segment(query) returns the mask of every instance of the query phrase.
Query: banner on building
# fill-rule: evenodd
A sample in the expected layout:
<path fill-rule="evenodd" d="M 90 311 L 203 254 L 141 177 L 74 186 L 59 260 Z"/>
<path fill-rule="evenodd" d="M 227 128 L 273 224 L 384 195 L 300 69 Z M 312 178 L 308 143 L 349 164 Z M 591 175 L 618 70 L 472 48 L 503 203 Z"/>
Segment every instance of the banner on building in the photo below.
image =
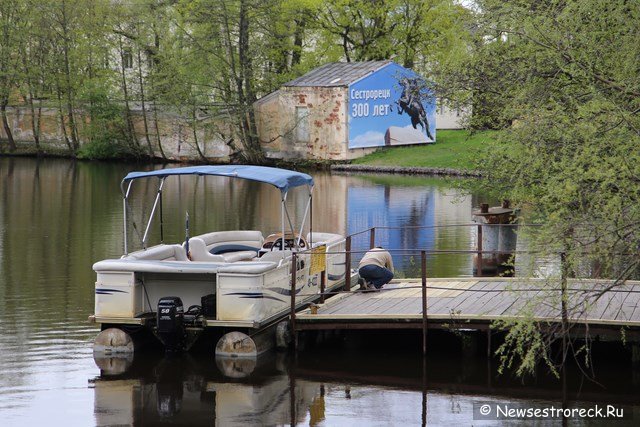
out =
<path fill-rule="evenodd" d="M 391 63 L 349 86 L 349 149 L 358 148 L 427 143 L 435 142 L 436 127 L 435 118 L 435 99 L 425 80 L 412 71 L 404 68 L 395 63 Z"/>

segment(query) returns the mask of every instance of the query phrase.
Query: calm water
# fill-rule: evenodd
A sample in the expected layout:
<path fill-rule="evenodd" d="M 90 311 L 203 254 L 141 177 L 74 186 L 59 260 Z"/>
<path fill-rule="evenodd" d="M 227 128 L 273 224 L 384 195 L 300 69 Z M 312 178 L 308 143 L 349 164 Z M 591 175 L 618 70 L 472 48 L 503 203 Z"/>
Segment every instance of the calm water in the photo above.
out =
<path fill-rule="evenodd" d="M 211 355 L 191 354 L 171 360 L 158 355 L 137 355 L 124 374 L 100 370 L 93 358 L 91 344 L 98 328 L 86 322 L 93 309 L 95 277 L 90 265 L 98 260 L 122 255 L 122 207 L 118 183 L 126 173 L 137 168 L 131 165 L 78 163 L 64 160 L 0 159 L 0 425 L 292 425 L 422 425 L 493 424 L 487 421 L 473 421 L 473 402 L 504 402 L 541 407 L 562 402 L 561 382 L 545 377 L 523 384 L 507 375 L 498 376 L 487 360 L 457 348 L 460 340 L 434 334 L 432 354 L 424 365 L 418 349 L 400 344 L 416 340 L 416 336 L 329 337 L 322 346 L 314 346 L 316 337 L 309 337 L 298 356 L 274 353 L 260 359 L 255 366 L 216 361 Z M 314 230 L 341 233 L 359 231 L 374 225 L 405 226 L 429 226 L 470 222 L 472 207 L 487 200 L 478 195 L 463 195 L 442 180 L 411 177 L 315 174 Z M 183 220 L 186 210 L 190 213 L 192 234 L 229 229 L 257 229 L 269 234 L 280 228 L 278 191 L 264 185 L 224 179 L 184 178 L 167 182 L 164 203 L 166 241 L 181 241 L 184 235 Z M 640 376 L 626 361 L 621 364 L 601 364 L 598 378 L 604 385 L 582 384 L 576 372 L 563 393 L 578 406 L 587 406 L 594 402 L 636 405 Z M 389 248 L 470 249 L 475 245 L 473 228 L 436 228 L 418 232 L 377 231 L 377 242 Z M 472 275 L 472 259 L 466 255 L 430 257 L 429 276 Z M 135 248 L 137 231 L 144 228 L 155 189 L 154 185 L 136 187 L 132 202 L 137 227 L 128 229 Z M 412 257 L 395 257 L 403 275 L 415 275 L 418 267 Z M 291 193 L 289 207 L 301 218 L 306 201 L 301 194 Z M 354 249 L 363 248 L 369 243 L 366 235 L 354 242 Z M 151 239 L 158 239 L 157 223 Z M 378 345 L 390 339 L 393 345 Z"/>

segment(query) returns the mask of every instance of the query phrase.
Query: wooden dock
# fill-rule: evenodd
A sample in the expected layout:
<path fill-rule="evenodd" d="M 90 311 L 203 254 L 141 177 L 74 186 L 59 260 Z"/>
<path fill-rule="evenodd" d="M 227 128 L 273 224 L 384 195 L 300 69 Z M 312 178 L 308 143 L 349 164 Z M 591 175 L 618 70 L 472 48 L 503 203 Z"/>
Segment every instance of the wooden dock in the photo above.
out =
<path fill-rule="evenodd" d="M 428 278 L 427 283 L 427 328 L 476 329 L 488 329 L 492 321 L 525 317 L 547 324 L 557 324 L 561 322 L 561 289 L 559 280 L 553 283 L 541 279 L 525 278 Z M 421 279 L 401 279 L 392 281 L 379 291 L 368 292 L 358 291 L 346 292 L 330 298 L 313 310 L 307 309 L 296 314 L 295 330 L 348 329 L 418 329 L 423 327 Z M 569 279 L 567 286 L 567 316 L 570 323 L 597 333 L 604 330 L 620 335 L 620 331 L 623 326 L 629 335 L 640 335 L 640 281 L 631 281 L 613 286 L 612 280 L 579 279 Z"/>

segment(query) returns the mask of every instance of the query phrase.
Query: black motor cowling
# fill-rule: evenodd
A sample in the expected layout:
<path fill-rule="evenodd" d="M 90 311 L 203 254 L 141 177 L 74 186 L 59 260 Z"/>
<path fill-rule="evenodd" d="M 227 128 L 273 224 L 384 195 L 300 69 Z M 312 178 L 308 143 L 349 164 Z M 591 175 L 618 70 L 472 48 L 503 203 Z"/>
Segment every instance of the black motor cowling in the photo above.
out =
<path fill-rule="evenodd" d="M 158 303 L 157 316 L 157 335 L 168 351 L 179 351 L 183 349 L 185 338 L 184 315 L 184 309 L 182 301 L 179 297 L 170 296 L 161 298 Z"/>

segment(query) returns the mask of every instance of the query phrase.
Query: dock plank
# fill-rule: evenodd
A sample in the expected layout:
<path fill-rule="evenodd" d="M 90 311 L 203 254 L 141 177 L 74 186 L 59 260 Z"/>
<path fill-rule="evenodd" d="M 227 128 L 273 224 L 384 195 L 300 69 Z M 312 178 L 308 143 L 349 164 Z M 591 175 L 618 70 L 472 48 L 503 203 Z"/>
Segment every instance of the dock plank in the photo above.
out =
<path fill-rule="evenodd" d="M 508 304 L 512 304 L 518 297 L 517 293 L 508 289 L 508 282 L 500 282 L 500 286 L 495 289 L 500 289 L 503 291 L 496 295 L 487 302 L 482 309 L 483 310 L 480 314 L 495 316 L 500 315 L 504 309 L 504 305 Z"/>
<path fill-rule="evenodd" d="M 494 281 L 487 283 L 481 290 L 473 293 L 474 298 L 468 298 L 463 302 L 457 305 L 453 309 L 457 315 L 470 315 L 468 314 L 478 315 L 483 314 L 484 308 L 489 301 L 497 296 L 498 293 L 492 291 L 499 290 L 502 282 Z"/>
<path fill-rule="evenodd" d="M 484 278 L 428 279 L 428 316 L 432 319 L 446 320 L 483 321 L 520 316 L 531 307 L 533 317 L 543 321 L 561 321 L 561 295 L 558 283 L 550 283 L 542 279 Z M 422 292 L 420 279 L 400 279 L 389 284 L 379 292 L 342 294 L 334 300 L 330 298 L 319 309 L 317 315 L 311 315 L 308 310 L 300 313 L 297 318 L 302 322 L 323 321 L 325 325 L 333 322 L 382 321 L 419 321 L 422 316 Z M 640 281 L 629 282 L 617 287 L 618 292 L 608 292 L 596 301 L 592 299 L 584 305 L 575 305 L 578 301 L 589 295 L 593 296 L 599 291 L 610 285 L 612 281 L 570 279 L 568 295 L 570 321 L 575 322 L 618 327 L 625 325 L 640 327 Z"/>
<path fill-rule="evenodd" d="M 621 285 L 620 287 L 616 287 L 616 292 L 612 292 L 610 295 L 610 301 L 606 309 L 601 316 L 602 319 L 611 320 L 615 320 L 618 314 L 622 308 L 625 300 L 629 296 L 628 287 Z"/>
<path fill-rule="evenodd" d="M 467 290 L 452 298 L 444 299 L 446 298 L 439 298 L 434 302 L 428 302 L 427 312 L 435 314 L 441 313 L 450 314 L 452 309 L 461 304 L 468 299 L 477 296 L 476 292 L 480 291 L 490 284 L 487 282 L 478 280 L 466 289 Z M 444 283 L 442 286 L 446 286 Z"/>
<path fill-rule="evenodd" d="M 638 289 L 635 285 L 631 284 L 625 285 L 626 289 L 626 293 L 625 297 L 622 302 L 618 311 L 615 315 L 614 320 L 629 320 L 628 318 L 631 316 L 637 303 L 637 295 Z"/>

